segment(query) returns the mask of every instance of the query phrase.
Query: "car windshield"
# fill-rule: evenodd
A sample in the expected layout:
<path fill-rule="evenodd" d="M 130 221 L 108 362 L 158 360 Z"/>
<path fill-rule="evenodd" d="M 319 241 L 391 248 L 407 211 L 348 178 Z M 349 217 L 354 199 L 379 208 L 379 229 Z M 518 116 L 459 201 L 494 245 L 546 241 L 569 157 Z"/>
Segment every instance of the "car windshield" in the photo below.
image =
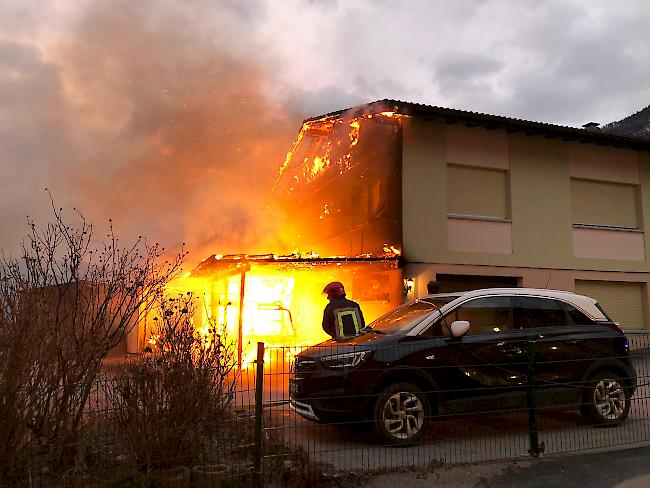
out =
<path fill-rule="evenodd" d="M 429 314 L 437 309 L 436 305 L 428 301 L 415 300 L 415 301 L 400 307 L 382 316 L 369 324 L 372 329 L 381 331 L 390 334 L 399 334 L 407 331 L 417 324 Z"/>

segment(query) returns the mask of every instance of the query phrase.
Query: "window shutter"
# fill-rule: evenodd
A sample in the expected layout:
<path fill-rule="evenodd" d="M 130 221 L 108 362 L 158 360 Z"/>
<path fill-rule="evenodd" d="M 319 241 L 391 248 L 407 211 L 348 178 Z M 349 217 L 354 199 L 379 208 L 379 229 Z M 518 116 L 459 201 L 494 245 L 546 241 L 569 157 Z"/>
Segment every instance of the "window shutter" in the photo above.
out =
<path fill-rule="evenodd" d="M 508 218 L 507 177 L 507 171 L 449 165 L 447 177 L 448 213 L 453 214 L 502 218 Z"/>
<path fill-rule="evenodd" d="M 619 184 L 576 179 L 572 179 L 573 223 L 634 228 L 638 228 L 636 187 L 632 185 Z"/>

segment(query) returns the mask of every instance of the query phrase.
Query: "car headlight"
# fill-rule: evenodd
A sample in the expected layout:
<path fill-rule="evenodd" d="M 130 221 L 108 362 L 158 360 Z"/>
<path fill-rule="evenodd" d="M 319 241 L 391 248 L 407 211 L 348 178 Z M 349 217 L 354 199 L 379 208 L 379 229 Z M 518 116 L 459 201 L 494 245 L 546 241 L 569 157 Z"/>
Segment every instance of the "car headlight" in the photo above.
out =
<path fill-rule="evenodd" d="M 322 366 L 328 369 L 341 369 L 352 368 L 358 365 L 368 357 L 370 351 L 358 351 L 356 352 L 346 353 L 327 356 L 322 357 L 320 360 Z"/>

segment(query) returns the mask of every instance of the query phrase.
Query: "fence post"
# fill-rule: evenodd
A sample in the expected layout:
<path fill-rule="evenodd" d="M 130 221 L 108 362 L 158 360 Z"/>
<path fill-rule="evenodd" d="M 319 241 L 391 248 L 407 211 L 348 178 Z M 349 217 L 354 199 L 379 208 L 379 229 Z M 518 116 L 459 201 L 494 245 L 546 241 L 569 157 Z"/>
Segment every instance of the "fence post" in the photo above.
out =
<path fill-rule="evenodd" d="M 254 450 L 253 454 L 254 484 L 255 487 L 262 487 L 262 482 L 261 461 L 263 453 L 262 448 L 262 429 L 263 425 L 262 421 L 263 411 L 262 405 L 263 401 L 264 373 L 264 360 L 265 344 L 262 342 L 257 342 L 256 376 L 255 401 L 254 436 Z"/>
<path fill-rule="evenodd" d="M 539 444 L 537 420 L 536 389 L 536 374 L 534 358 L 534 341 L 528 341 L 526 345 L 527 365 L 527 401 L 529 424 L 529 436 L 530 448 L 528 453 L 537 458 L 543 450 Z"/>

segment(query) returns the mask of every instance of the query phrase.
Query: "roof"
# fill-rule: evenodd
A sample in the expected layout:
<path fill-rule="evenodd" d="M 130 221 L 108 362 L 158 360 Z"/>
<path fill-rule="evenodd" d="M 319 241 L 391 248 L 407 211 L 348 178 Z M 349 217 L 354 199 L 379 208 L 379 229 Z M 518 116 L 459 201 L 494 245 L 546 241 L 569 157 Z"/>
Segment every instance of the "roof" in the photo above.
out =
<path fill-rule="evenodd" d="M 235 268 L 240 269 L 254 264 L 304 266 L 305 267 L 318 265 L 339 264 L 372 263 L 386 263 L 397 268 L 400 258 L 399 254 L 371 255 L 364 255 L 352 257 L 337 256 L 323 257 L 310 253 L 308 254 L 292 254 L 288 255 L 260 254 L 254 255 L 250 254 L 236 255 L 213 255 L 203 261 L 192 271 L 192 275 L 198 276 L 202 274 L 209 273 L 219 268 Z"/>
<path fill-rule="evenodd" d="M 470 125 L 484 126 L 490 129 L 503 129 L 510 132 L 523 132 L 530 135 L 538 135 L 592 143 L 650 151 L 650 139 L 625 136 L 599 131 L 525 120 L 521 119 L 423 104 L 389 99 L 384 99 L 306 119 L 304 122 L 312 122 L 329 118 L 354 118 L 370 113 L 393 112 L 397 114 L 414 117 L 443 120 L 449 123 L 464 123 Z"/>

